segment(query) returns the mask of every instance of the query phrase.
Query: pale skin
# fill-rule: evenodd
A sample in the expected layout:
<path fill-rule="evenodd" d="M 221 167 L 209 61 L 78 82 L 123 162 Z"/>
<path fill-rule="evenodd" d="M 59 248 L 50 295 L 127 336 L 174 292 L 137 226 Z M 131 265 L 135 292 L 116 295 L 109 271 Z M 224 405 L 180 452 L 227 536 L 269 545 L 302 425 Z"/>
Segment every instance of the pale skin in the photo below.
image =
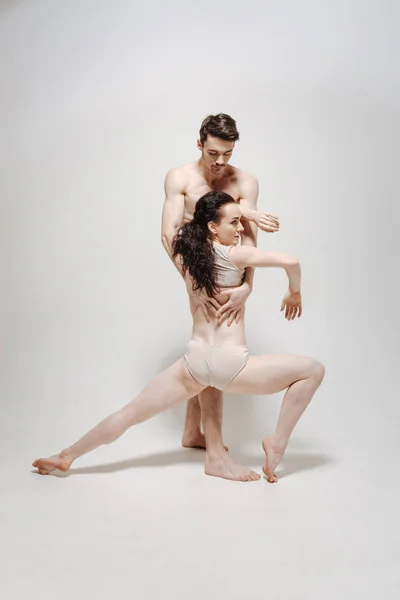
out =
<path fill-rule="evenodd" d="M 165 200 L 162 219 L 162 242 L 168 254 L 172 258 L 172 242 L 181 226 L 192 219 L 196 204 L 199 198 L 209 191 L 222 191 L 230 194 L 240 206 L 243 225 L 242 240 L 243 246 L 256 247 L 258 228 L 271 233 L 279 230 L 279 221 L 277 217 L 257 210 L 258 184 L 257 179 L 235 167 L 228 164 L 234 150 L 235 142 L 223 140 L 209 135 L 203 144 L 198 140 L 197 145 L 202 157 L 197 161 L 169 171 L 165 181 Z M 253 474 L 250 470 L 236 463 L 226 454 L 222 439 L 222 392 L 212 388 L 207 388 L 201 393 L 188 401 L 185 425 L 182 441 L 184 447 L 206 448 L 205 473 L 211 475 L 240 480 L 245 476 Z M 226 291 L 227 301 L 222 303 L 216 298 L 210 298 L 205 294 L 192 292 L 191 284 L 186 278 L 186 285 L 190 300 L 191 311 L 200 311 L 208 321 L 216 315 L 222 323 L 225 319 L 229 327 L 238 320 L 248 297 L 252 291 L 254 271 L 250 266 L 246 271 L 243 285 Z M 200 431 L 203 423 L 204 434 Z"/>
<path fill-rule="evenodd" d="M 324 378 L 324 366 L 315 359 L 287 354 L 251 356 L 245 366 L 226 390 L 238 394 L 274 394 L 286 389 L 276 428 L 273 434 L 264 438 L 262 442 L 265 457 L 262 469 L 268 482 L 274 483 L 278 481 L 275 471 L 283 456 L 294 428 Z M 182 357 L 157 377 L 131 402 L 102 421 L 74 444 L 53 457 L 36 459 L 33 464 L 41 474 L 47 474 L 55 470 L 68 471 L 72 463 L 78 458 L 100 446 L 115 441 L 129 428 L 201 393 L 206 388 L 189 374 L 185 362 Z M 232 202 L 222 208 L 222 216 L 219 223 L 209 223 L 210 238 L 219 243 L 232 247 L 229 257 L 238 268 L 251 267 L 279 267 L 284 269 L 288 277 L 288 289 L 282 301 L 281 307 L 286 319 L 291 320 L 301 316 L 302 306 L 300 287 L 301 274 L 298 261 L 292 256 L 280 253 L 265 252 L 253 247 L 238 247 L 239 237 L 243 227 L 240 221 L 240 208 Z M 244 314 L 228 328 L 226 321 L 222 326 L 217 317 L 206 318 L 201 311 L 193 310 L 193 338 L 212 344 L 245 344 Z M 252 471 L 243 475 L 241 481 L 254 481 L 259 479 L 260 475 Z M 222 291 L 217 300 L 222 304 L 227 302 L 229 296 Z"/>

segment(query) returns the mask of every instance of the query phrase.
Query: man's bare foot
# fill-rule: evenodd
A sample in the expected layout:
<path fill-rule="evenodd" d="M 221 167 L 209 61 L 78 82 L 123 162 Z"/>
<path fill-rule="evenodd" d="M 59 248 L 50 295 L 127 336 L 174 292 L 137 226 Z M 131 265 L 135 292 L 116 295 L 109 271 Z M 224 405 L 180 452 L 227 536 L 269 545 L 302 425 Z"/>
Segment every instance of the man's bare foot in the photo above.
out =
<path fill-rule="evenodd" d="M 191 434 L 189 433 L 184 433 L 182 440 L 182 446 L 185 448 L 206 449 L 206 443 L 204 434 L 199 431 Z M 224 450 L 228 451 L 228 447 L 224 446 Z"/>
<path fill-rule="evenodd" d="M 264 464 L 262 469 L 269 483 L 274 483 L 278 482 L 278 478 L 275 474 L 275 470 L 281 461 L 284 455 L 284 452 L 278 452 L 273 449 L 273 445 L 270 437 L 267 437 L 262 440 L 262 445 L 266 456 Z"/>
<path fill-rule="evenodd" d="M 61 452 L 60 454 L 52 456 L 48 458 L 42 458 L 35 460 L 32 464 L 32 466 L 37 468 L 39 473 L 43 475 L 46 475 L 53 471 L 57 469 L 65 472 L 69 470 L 70 466 L 73 461 L 65 453 Z"/>
<path fill-rule="evenodd" d="M 261 475 L 246 467 L 236 464 L 229 456 L 219 455 L 211 457 L 206 454 L 205 471 L 207 475 L 224 478 L 229 480 L 246 482 L 249 481 L 256 481 L 260 479 Z"/>

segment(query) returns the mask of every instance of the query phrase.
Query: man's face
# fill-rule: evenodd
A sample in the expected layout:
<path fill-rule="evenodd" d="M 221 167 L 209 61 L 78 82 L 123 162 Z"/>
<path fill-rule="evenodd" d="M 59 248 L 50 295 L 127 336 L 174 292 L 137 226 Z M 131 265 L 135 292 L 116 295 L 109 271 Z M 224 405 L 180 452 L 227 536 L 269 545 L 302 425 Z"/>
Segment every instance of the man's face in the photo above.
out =
<path fill-rule="evenodd" d="M 206 140 L 203 145 L 199 140 L 197 144 L 202 153 L 202 158 L 205 165 L 213 174 L 218 175 L 222 174 L 232 155 L 235 144 L 233 141 L 226 141 L 219 138 L 208 135 Z"/>

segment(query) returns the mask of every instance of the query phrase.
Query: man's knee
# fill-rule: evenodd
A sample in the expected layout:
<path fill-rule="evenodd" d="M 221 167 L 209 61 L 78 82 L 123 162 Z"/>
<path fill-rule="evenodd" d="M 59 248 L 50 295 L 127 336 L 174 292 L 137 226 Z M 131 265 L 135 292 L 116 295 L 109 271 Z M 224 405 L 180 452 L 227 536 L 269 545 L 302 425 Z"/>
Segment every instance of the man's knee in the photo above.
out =
<path fill-rule="evenodd" d="M 220 390 L 215 388 L 209 387 L 203 390 L 199 395 L 200 405 L 202 406 L 222 402 L 223 394 Z"/>
<path fill-rule="evenodd" d="M 188 400 L 188 406 L 195 406 L 199 404 L 199 396 L 197 395 Z"/>

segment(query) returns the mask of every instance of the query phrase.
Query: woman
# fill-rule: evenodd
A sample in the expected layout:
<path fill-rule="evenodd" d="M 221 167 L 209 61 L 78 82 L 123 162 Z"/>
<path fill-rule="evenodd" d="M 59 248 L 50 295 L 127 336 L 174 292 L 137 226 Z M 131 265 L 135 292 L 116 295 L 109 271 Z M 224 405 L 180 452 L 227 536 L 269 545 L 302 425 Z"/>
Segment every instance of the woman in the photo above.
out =
<path fill-rule="evenodd" d="M 41 474 L 47 474 L 56 469 L 67 471 L 74 460 L 100 446 L 115 441 L 131 426 L 142 422 L 196 395 L 209 386 L 229 392 L 243 394 L 274 394 L 287 388 L 274 434 L 262 440 L 265 457 L 263 470 L 270 484 L 277 481 L 275 470 L 283 456 L 293 429 L 322 381 L 324 374 L 324 365 L 313 359 L 289 354 L 250 356 L 246 345 L 243 314 L 238 322 L 228 326 L 214 317 L 208 323 L 201 311 L 193 311 L 193 331 L 184 356 L 157 377 L 130 403 L 102 421 L 74 444 L 59 454 L 46 459 L 37 459 L 33 464 Z M 228 299 L 222 288 L 240 286 L 246 267 L 280 267 L 286 270 L 290 286 L 282 301 L 281 310 L 285 310 L 285 318 L 290 320 L 301 316 L 300 268 L 297 260 L 289 255 L 265 252 L 253 247 L 238 246 L 242 229 L 240 208 L 229 195 L 221 192 L 209 192 L 197 202 L 193 220 L 183 226 L 174 242 L 174 259 L 179 261 L 185 279 L 191 276 L 193 291 L 215 297 L 222 306 Z"/>

